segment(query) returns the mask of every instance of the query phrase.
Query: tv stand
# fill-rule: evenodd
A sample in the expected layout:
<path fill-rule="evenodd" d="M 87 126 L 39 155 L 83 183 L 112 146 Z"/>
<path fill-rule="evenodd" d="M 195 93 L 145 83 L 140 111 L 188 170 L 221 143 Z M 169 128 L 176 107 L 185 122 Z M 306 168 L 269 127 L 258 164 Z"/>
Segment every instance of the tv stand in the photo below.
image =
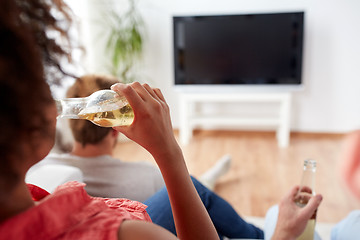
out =
<path fill-rule="evenodd" d="M 290 129 L 291 92 L 271 93 L 186 93 L 182 92 L 180 95 L 180 118 L 179 137 L 180 143 L 185 145 L 189 143 L 192 136 L 194 127 L 198 125 L 210 124 L 227 126 L 231 125 L 246 126 L 274 126 L 276 129 L 276 135 L 279 147 L 286 147 L 289 145 Z M 249 118 L 228 116 L 214 117 L 204 116 L 200 113 L 196 112 L 196 105 L 200 103 L 212 103 L 210 102 L 225 103 L 237 102 L 268 103 L 277 103 L 279 106 L 277 110 L 277 117 L 273 117 Z"/>

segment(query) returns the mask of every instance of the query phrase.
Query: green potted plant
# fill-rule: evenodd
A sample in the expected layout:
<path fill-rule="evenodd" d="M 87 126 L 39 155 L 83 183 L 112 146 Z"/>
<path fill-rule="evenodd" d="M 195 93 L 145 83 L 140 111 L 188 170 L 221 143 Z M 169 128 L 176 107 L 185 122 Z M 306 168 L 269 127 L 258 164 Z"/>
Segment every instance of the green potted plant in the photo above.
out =
<path fill-rule="evenodd" d="M 143 48 L 143 43 L 145 28 L 144 22 L 141 15 L 138 10 L 136 4 L 136 0 L 128 0 L 129 5 L 127 10 L 121 14 L 114 9 L 109 9 L 104 16 L 106 27 L 108 31 L 105 35 L 106 39 L 106 52 L 109 56 L 110 64 L 109 70 L 111 74 L 119 78 L 124 83 L 128 83 L 137 80 L 136 74 L 134 67 L 141 59 Z"/>

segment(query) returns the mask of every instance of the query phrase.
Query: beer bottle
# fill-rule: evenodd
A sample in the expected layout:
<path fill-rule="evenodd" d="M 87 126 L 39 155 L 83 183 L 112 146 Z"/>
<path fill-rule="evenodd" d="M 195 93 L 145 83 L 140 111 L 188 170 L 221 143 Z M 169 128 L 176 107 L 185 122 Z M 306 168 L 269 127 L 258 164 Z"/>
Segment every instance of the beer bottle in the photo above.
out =
<path fill-rule="evenodd" d="M 119 95 L 114 91 L 110 90 L 101 90 L 94 93 L 87 97 L 81 98 L 68 98 L 57 100 L 55 100 L 57 108 L 58 114 L 58 118 L 83 119 L 89 120 L 95 124 L 104 127 L 124 126 L 129 125 L 133 122 L 134 118 L 134 113 L 126 98 Z"/>
<path fill-rule="evenodd" d="M 304 163 L 302 177 L 299 190 L 295 198 L 295 203 L 300 207 L 304 207 L 308 202 L 312 196 L 315 196 L 315 179 L 316 165 L 316 161 L 314 160 L 308 159 L 310 160 L 305 160 Z M 298 240 L 313 240 L 314 236 L 315 227 L 316 219 L 316 210 L 311 218 L 310 218 L 304 231 L 297 239 Z"/>

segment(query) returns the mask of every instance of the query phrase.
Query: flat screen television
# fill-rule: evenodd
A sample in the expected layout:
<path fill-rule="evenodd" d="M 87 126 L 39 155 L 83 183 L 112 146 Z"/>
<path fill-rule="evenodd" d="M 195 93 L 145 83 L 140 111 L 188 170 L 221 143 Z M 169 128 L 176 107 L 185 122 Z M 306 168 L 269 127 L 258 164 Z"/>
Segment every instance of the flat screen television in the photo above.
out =
<path fill-rule="evenodd" d="M 283 87 L 298 88 L 302 86 L 302 70 L 304 23 L 304 12 L 284 12 L 280 13 L 268 13 L 225 15 L 183 16 L 173 16 L 173 35 L 175 86 L 182 89 L 198 87 L 242 87 L 246 86 L 275 87 Z"/>

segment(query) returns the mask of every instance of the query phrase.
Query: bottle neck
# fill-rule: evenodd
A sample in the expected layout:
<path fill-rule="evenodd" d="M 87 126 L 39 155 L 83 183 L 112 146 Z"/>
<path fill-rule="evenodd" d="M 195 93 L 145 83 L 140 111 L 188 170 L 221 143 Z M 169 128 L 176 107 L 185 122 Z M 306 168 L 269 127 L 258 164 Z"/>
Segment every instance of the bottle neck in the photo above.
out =
<path fill-rule="evenodd" d="M 315 195 L 315 179 L 316 173 L 316 161 L 312 160 L 305 160 L 304 163 L 304 165 L 302 177 L 300 184 L 300 190 L 301 192 L 302 188 L 307 188 L 311 189 L 311 194 L 314 195 Z"/>
<path fill-rule="evenodd" d="M 80 119 L 79 114 L 86 106 L 86 102 L 87 102 L 86 98 L 68 98 L 64 99 L 56 100 L 55 101 L 57 108 L 58 114 L 58 118 L 59 118 Z"/>

